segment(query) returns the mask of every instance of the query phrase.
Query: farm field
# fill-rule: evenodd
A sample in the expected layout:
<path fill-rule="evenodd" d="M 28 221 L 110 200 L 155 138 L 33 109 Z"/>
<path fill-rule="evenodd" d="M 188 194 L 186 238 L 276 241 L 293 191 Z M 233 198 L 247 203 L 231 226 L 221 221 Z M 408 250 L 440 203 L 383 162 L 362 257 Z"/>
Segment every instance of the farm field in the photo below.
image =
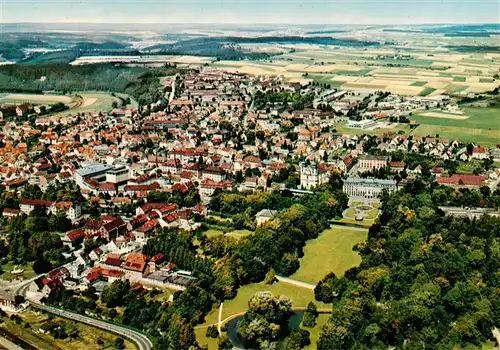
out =
<path fill-rule="evenodd" d="M 304 256 L 300 260 L 300 269 L 290 277 L 293 279 L 315 284 L 325 276 L 328 272 L 333 272 L 338 276 L 342 276 L 347 269 L 358 265 L 361 261 L 361 257 L 351 249 L 356 244 L 365 241 L 367 237 L 367 230 L 340 226 L 332 226 L 331 228 L 321 233 L 318 238 L 308 241 L 304 249 Z"/>
<path fill-rule="evenodd" d="M 341 50 L 330 47 L 310 45 L 292 45 L 295 51 L 264 60 L 246 61 L 227 61 L 213 62 L 212 66 L 231 71 L 259 75 L 281 75 L 286 79 L 305 83 L 310 82 L 329 83 L 331 87 L 350 90 L 361 89 L 369 89 L 389 91 L 393 93 L 412 96 L 435 96 L 445 92 L 450 93 L 484 92 L 493 90 L 500 83 L 492 78 L 500 67 L 500 61 L 487 53 L 464 53 L 442 52 L 430 54 L 427 47 L 415 48 L 407 59 L 396 59 L 391 57 L 396 53 L 393 49 L 380 47 L 363 49 L 346 47 Z M 378 58 L 384 56 L 383 60 Z"/>
<path fill-rule="evenodd" d="M 53 114 L 45 115 L 48 116 L 62 117 L 70 114 L 85 113 L 96 111 L 111 111 L 113 102 L 115 102 L 119 105 L 122 103 L 119 97 L 126 98 L 127 96 L 123 94 L 116 94 L 116 97 L 110 94 L 101 92 L 75 92 L 72 96 L 60 95 L 53 95 L 47 94 L 43 95 L 31 94 L 7 94 L 0 97 L 0 103 L 15 104 L 29 103 L 37 105 L 42 105 L 53 104 L 59 102 L 66 104 L 71 109 Z M 131 99 L 131 104 L 126 107 L 137 107 L 137 102 Z"/>
<path fill-rule="evenodd" d="M 11 333 L 28 342 L 35 345 L 39 350 L 58 350 L 67 349 L 80 350 L 95 349 L 99 338 L 103 343 L 101 349 L 115 349 L 115 341 L 118 336 L 112 333 L 106 332 L 96 328 L 79 323 L 71 321 L 58 317 L 49 317 L 48 315 L 29 310 L 24 312 L 20 315 L 25 323 L 30 323 L 28 328 L 24 324 L 18 325 L 15 321 L 5 318 L 2 327 L 6 329 Z M 39 332 L 40 327 L 48 325 L 58 325 L 63 324 L 78 331 L 79 335 L 76 339 L 67 338 L 65 339 L 55 339 L 48 333 L 43 333 Z M 132 342 L 125 339 L 125 350 L 132 350 L 137 348 Z"/>
<path fill-rule="evenodd" d="M 429 135 L 434 136 L 438 134 L 442 137 L 447 138 L 452 140 L 457 139 L 466 142 L 474 142 L 486 146 L 491 147 L 500 142 L 500 108 L 471 108 L 464 108 L 463 114 L 454 114 L 438 112 L 429 112 L 412 115 L 412 117 L 421 124 L 411 133 L 420 136 L 425 136 Z M 439 113 L 437 114 L 429 114 L 431 113 Z"/>

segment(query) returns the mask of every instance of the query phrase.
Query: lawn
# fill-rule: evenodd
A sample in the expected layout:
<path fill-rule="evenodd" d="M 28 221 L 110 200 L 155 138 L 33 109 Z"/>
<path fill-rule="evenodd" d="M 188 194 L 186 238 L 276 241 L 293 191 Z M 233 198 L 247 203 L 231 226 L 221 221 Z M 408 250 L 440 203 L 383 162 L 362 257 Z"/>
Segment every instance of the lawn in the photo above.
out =
<path fill-rule="evenodd" d="M 460 82 L 464 82 L 466 81 L 466 77 L 462 76 L 454 76 L 453 79 L 453 81 Z"/>
<path fill-rule="evenodd" d="M 238 239 L 240 239 L 248 236 L 252 234 L 253 234 L 253 232 L 249 230 L 234 230 L 234 231 L 226 233 L 225 236 L 228 237 L 232 237 Z M 205 230 L 204 235 L 208 238 L 216 237 L 224 234 L 225 233 L 221 230 L 215 229 L 210 229 L 206 231 Z"/>
<path fill-rule="evenodd" d="M 314 292 L 311 290 L 280 282 L 273 283 L 272 285 L 268 285 L 262 282 L 243 286 L 239 288 L 238 292 L 235 298 L 224 302 L 222 316 L 222 320 L 232 315 L 246 311 L 249 299 L 257 292 L 262 291 L 269 291 L 276 295 L 285 295 L 291 298 L 294 307 L 306 307 L 311 300 L 315 302 L 318 308 L 329 308 L 330 305 L 315 301 L 314 298 Z M 217 340 L 208 338 L 205 335 L 206 329 L 209 325 L 218 323 L 218 305 L 206 316 L 205 323 L 196 327 L 195 330 L 196 338 L 200 345 L 208 345 L 210 350 L 217 349 Z"/>
<path fill-rule="evenodd" d="M 36 275 L 32 268 L 31 264 L 21 265 L 16 265 L 11 263 L 13 262 L 9 262 L 9 263 L 2 265 L 1 266 L 1 273 L 0 277 L 5 280 L 12 281 L 13 279 L 17 279 L 21 278 L 25 280 L 28 279 L 35 277 Z M 15 275 L 11 274 L 12 269 L 13 270 L 25 270 L 21 273 Z"/>
<path fill-rule="evenodd" d="M 61 116 L 73 115 L 77 113 L 86 113 L 96 111 L 106 111 L 108 112 L 112 110 L 112 103 L 115 101 L 119 106 L 122 100 L 109 94 L 100 92 L 77 92 L 76 95 L 81 95 L 84 99 L 83 103 L 79 106 L 75 108 L 58 113 L 53 115 L 63 117 Z"/>
<path fill-rule="evenodd" d="M 300 259 L 300 268 L 291 278 L 302 281 L 312 283 L 316 283 L 324 277 L 328 273 L 333 271 L 338 276 L 342 276 L 346 270 L 357 265 L 361 262 L 361 258 L 357 252 L 351 251 L 354 245 L 365 241 L 367 237 L 367 230 L 338 226 L 332 226 L 331 228 L 321 233 L 319 237 L 313 240 L 308 241 L 304 250 L 304 257 Z"/>
<path fill-rule="evenodd" d="M 328 322 L 330 318 L 330 314 L 319 314 L 317 319 L 316 320 L 316 326 L 313 328 L 309 328 L 301 326 L 301 328 L 302 328 L 310 332 L 310 338 L 311 344 L 303 349 L 306 350 L 312 350 L 316 349 L 316 344 L 322 332 L 322 327 Z"/>
<path fill-rule="evenodd" d="M 54 317 L 29 310 L 19 314 L 24 321 L 22 325 L 18 325 L 14 322 L 4 317 L 4 323 L 2 326 L 11 333 L 43 350 L 64 349 L 80 350 L 97 349 L 98 347 L 96 343 L 99 338 L 103 341 L 102 349 L 114 349 L 115 339 L 119 336 L 112 333 L 106 332 L 93 327 L 58 317 Z M 79 337 L 76 339 L 54 339 L 49 333 L 43 334 L 38 331 L 41 326 L 50 322 L 53 324 L 59 324 L 63 323 L 68 326 L 75 327 L 79 330 Z M 125 339 L 125 349 L 131 350 L 136 348 L 135 344 Z M 29 323 L 29 327 L 25 327 L 25 323 Z"/>

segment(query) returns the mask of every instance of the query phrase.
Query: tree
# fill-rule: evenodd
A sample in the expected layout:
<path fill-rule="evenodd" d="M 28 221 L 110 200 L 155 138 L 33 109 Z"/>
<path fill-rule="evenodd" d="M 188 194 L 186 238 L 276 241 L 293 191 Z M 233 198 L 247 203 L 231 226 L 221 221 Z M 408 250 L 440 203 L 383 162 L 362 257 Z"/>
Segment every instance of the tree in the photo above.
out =
<path fill-rule="evenodd" d="M 206 332 L 206 336 L 210 338 L 217 338 L 219 337 L 219 333 L 216 326 L 214 325 L 212 325 L 208 327 Z"/>
<path fill-rule="evenodd" d="M 285 339 L 284 344 L 284 349 L 291 350 L 299 350 L 311 344 L 310 337 L 310 333 L 306 330 L 299 328 L 297 328 L 292 330 L 289 336 Z"/>
<path fill-rule="evenodd" d="M 316 323 L 316 319 L 318 315 L 317 309 L 316 305 L 312 302 L 310 302 L 304 315 L 302 323 L 304 327 L 308 327 L 311 328 L 315 327 Z"/>
<path fill-rule="evenodd" d="M 272 267 L 267 274 L 265 279 L 265 283 L 270 285 L 277 281 L 275 270 Z"/>

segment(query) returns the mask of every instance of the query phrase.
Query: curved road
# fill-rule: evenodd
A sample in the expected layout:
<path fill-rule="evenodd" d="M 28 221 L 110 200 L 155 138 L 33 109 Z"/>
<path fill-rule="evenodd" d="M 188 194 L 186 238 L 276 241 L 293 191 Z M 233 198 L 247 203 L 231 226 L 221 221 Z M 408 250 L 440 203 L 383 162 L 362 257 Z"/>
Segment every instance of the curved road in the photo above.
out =
<path fill-rule="evenodd" d="M 24 296 L 32 307 L 42 310 L 46 312 L 79 322 L 83 323 L 108 331 L 118 334 L 129 339 L 137 345 L 139 350 L 153 350 L 153 344 L 147 336 L 137 331 L 109 323 L 76 313 L 41 304 L 30 299 L 26 296 L 29 285 L 29 282 L 22 284 L 15 289 L 15 294 Z"/>
<path fill-rule="evenodd" d="M 92 318 L 71 312 L 44 305 L 30 301 L 31 305 L 36 308 L 62 317 L 83 323 L 102 329 L 121 335 L 135 342 L 140 350 L 149 350 L 153 349 L 153 345 L 149 338 L 143 334 L 133 330 L 112 324 Z"/>

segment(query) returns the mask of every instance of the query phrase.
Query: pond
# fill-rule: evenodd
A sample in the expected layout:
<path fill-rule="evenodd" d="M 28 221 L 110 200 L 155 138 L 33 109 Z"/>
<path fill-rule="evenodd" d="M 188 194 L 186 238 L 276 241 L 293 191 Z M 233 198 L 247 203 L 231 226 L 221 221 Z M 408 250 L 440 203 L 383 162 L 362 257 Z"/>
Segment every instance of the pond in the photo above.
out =
<path fill-rule="evenodd" d="M 242 341 L 239 337 L 237 331 L 238 324 L 241 322 L 244 316 L 241 316 L 231 321 L 227 325 L 227 334 L 229 339 L 234 347 L 238 349 L 251 350 L 246 348 L 245 347 Z M 302 321 L 304 314 L 301 310 L 293 314 L 289 319 L 288 324 L 290 329 L 294 329 L 299 327 Z M 282 349 L 282 347 L 278 345 L 278 349 Z"/>

